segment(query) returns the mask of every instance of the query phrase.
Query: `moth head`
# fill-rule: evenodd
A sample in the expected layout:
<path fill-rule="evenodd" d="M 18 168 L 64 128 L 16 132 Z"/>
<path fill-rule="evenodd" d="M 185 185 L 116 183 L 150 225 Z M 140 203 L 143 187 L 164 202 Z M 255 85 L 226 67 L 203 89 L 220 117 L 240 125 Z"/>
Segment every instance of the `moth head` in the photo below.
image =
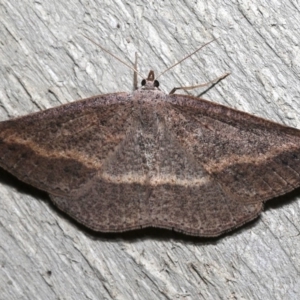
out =
<path fill-rule="evenodd" d="M 159 85 L 159 83 L 155 78 L 153 69 L 152 71 L 151 69 L 148 75 L 147 79 L 143 79 L 141 82 L 142 88 L 144 90 L 151 90 L 158 89 Z"/>

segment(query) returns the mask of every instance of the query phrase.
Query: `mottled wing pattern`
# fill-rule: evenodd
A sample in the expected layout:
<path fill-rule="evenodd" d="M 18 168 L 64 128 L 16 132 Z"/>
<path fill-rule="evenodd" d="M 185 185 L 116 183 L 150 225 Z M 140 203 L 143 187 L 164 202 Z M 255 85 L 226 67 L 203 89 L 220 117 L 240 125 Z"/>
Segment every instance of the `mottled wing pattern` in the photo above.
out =
<path fill-rule="evenodd" d="M 170 96 L 171 101 L 180 117 L 175 118 L 172 124 L 168 123 L 169 128 L 184 145 L 186 149 L 190 149 L 194 158 L 205 167 L 205 168 L 220 184 L 237 197 L 239 202 L 248 203 L 254 203 L 264 201 L 291 191 L 300 185 L 300 130 L 284 126 L 255 116 L 204 100 L 192 97 L 177 95 L 174 97 Z M 180 131 L 176 130 L 175 126 L 180 127 Z M 176 122 L 181 118 L 180 125 Z"/>
<path fill-rule="evenodd" d="M 83 188 L 86 184 L 101 168 L 103 161 L 111 150 L 124 138 L 126 125 L 131 120 L 128 116 L 131 111 L 128 105 L 126 93 L 120 93 L 94 97 L 22 117 L 6 121 L 0 123 L 0 165 L 21 180 L 38 188 L 46 191 L 53 195 L 67 195 Z"/>
<path fill-rule="evenodd" d="M 256 217 L 262 210 L 264 201 L 292 190 L 300 185 L 300 135 L 298 130 L 286 127 L 201 99 L 180 95 L 166 95 L 159 91 L 145 91 L 128 94 L 123 93 L 98 96 L 17 119 L 0 123 L 0 165 L 23 181 L 48 192 L 56 205 L 79 222 L 94 230 L 103 232 L 122 231 L 150 226 L 167 228 L 198 236 L 215 236 L 246 223 Z"/>

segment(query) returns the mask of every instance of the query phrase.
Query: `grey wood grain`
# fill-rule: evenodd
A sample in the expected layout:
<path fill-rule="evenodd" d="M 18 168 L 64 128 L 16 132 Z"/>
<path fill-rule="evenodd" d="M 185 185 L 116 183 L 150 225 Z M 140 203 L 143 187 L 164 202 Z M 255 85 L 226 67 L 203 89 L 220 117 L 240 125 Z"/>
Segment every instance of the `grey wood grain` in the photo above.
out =
<path fill-rule="evenodd" d="M 1 0 L 0 8 L 0 119 L 4 120 L 94 95 L 133 89 L 132 72 L 85 39 L 80 33 L 84 33 L 129 63 L 133 63 L 135 50 L 140 53 L 140 70 L 144 74 L 153 69 L 158 73 L 212 38 L 219 38 L 193 57 L 160 78 L 161 89 L 169 92 L 174 86 L 196 84 L 213 79 L 230 70 L 232 75 L 206 94 L 205 98 L 291 126 L 300 128 L 299 76 L 300 72 L 299 39 L 300 14 L 298 1 L 273 1 L 266 3 L 255 0 L 250 2 L 194 1 L 133 2 L 121 1 L 16 1 Z M 5 173 L 0 172 L 0 291 L 2 299 L 297 299 L 300 291 L 300 237 L 299 233 L 300 207 L 299 192 L 269 203 L 259 220 L 221 238 L 210 240 L 190 238 L 160 230 L 153 230 L 113 236 L 97 235 L 83 229 L 54 208 L 46 195 L 24 185 Z M 192 91 L 197 96 L 201 91 Z"/>

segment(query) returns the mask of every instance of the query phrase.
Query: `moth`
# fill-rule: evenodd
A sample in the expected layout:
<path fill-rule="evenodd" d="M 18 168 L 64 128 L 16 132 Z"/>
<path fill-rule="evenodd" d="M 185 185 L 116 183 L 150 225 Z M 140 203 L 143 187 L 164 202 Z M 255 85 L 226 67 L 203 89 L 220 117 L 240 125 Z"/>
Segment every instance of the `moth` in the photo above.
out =
<path fill-rule="evenodd" d="M 122 92 L 96 96 L 0 123 L 0 166 L 24 182 L 48 193 L 55 205 L 80 223 L 95 231 L 106 232 L 119 232 L 148 227 L 155 227 L 171 229 L 190 235 L 209 237 L 216 236 L 240 226 L 258 216 L 267 200 L 291 191 L 300 186 L 300 131 L 221 105 L 199 98 L 181 94 L 167 94 L 161 91 L 153 71 L 149 71 L 148 77 L 142 81 L 142 86 L 131 93 Z"/>

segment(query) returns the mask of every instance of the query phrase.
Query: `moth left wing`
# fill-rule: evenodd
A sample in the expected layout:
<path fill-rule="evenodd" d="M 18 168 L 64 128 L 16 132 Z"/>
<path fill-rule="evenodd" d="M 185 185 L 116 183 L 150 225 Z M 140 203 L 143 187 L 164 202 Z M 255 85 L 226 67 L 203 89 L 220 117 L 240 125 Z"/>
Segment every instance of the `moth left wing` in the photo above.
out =
<path fill-rule="evenodd" d="M 6 121 L 0 123 L 0 166 L 8 171 L 24 182 L 55 195 L 66 195 L 82 186 L 100 170 L 103 162 L 108 155 L 124 137 L 126 128 L 124 124 L 130 122 L 131 109 L 127 93 L 119 93 L 93 97 L 22 117 Z"/>

